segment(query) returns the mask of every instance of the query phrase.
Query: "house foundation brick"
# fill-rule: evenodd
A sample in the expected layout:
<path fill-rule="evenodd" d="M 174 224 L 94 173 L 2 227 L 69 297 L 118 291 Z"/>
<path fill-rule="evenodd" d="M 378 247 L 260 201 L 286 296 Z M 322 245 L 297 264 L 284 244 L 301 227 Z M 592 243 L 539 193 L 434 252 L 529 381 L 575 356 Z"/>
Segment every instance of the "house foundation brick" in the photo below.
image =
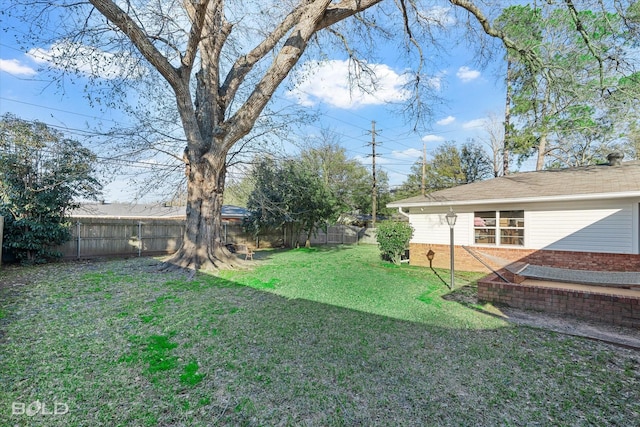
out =
<path fill-rule="evenodd" d="M 539 266 L 592 271 L 629 272 L 640 271 L 640 254 L 621 254 L 550 250 L 544 249 L 538 250 L 500 247 L 471 247 L 469 248 L 494 270 L 499 270 L 509 263 L 515 262 L 526 263 Z M 435 253 L 431 267 L 447 269 L 450 267 L 450 245 L 420 243 L 410 243 L 410 265 L 429 267 L 430 265 L 427 254 L 430 249 Z M 454 246 L 455 270 L 487 272 L 488 268 L 471 255 L 461 246 Z M 516 278 L 506 277 L 511 281 Z"/>

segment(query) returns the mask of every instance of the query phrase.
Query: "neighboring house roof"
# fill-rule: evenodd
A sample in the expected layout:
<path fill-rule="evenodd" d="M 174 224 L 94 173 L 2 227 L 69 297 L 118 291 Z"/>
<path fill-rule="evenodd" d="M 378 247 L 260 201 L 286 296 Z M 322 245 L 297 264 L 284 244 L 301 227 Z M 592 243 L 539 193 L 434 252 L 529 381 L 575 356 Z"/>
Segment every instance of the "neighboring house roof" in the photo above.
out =
<path fill-rule="evenodd" d="M 246 208 L 230 205 L 222 205 L 222 217 L 232 219 L 230 218 L 242 219 L 248 217 L 250 213 Z"/>
<path fill-rule="evenodd" d="M 507 203 L 520 202 L 538 202 L 564 200 L 591 200 L 633 197 L 640 197 L 640 161 L 630 161 L 615 166 L 601 165 L 518 173 L 483 181 L 476 182 L 438 191 L 422 196 L 418 196 L 389 203 L 388 207 L 449 206 L 458 205 Z"/>
<path fill-rule="evenodd" d="M 82 204 L 79 208 L 72 211 L 70 217 L 77 217 L 118 218 L 185 218 L 186 214 L 186 206 L 167 206 L 163 204 L 145 204 L 123 203 L 89 203 L 87 204 Z M 223 205 L 222 210 L 222 217 L 229 219 L 235 218 L 240 219 L 248 216 L 248 212 L 245 208 L 228 205 Z"/>

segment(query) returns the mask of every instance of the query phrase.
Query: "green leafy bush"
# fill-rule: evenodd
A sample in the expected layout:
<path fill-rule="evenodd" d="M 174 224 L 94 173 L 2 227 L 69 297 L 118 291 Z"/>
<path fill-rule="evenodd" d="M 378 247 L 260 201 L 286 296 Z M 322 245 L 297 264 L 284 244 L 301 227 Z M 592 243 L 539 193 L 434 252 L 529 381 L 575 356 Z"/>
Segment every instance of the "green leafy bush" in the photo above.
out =
<path fill-rule="evenodd" d="M 400 264 L 401 255 L 408 246 L 410 240 L 413 234 L 414 229 L 411 225 L 405 222 L 391 221 L 382 221 L 377 228 L 377 240 L 381 251 L 381 255 L 383 259 L 391 261 L 396 264 Z"/>
<path fill-rule="evenodd" d="M 78 206 L 77 199 L 94 199 L 100 193 L 101 185 L 94 176 L 96 156 L 78 142 L 66 138 L 59 132 L 41 123 L 22 120 L 10 115 L 0 116 L 0 216 L 4 216 L 4 249 L 14 258 L 24 263 L 40 263 L 62 255 L 54 248 L 70 239 L 68 212 Z"/>

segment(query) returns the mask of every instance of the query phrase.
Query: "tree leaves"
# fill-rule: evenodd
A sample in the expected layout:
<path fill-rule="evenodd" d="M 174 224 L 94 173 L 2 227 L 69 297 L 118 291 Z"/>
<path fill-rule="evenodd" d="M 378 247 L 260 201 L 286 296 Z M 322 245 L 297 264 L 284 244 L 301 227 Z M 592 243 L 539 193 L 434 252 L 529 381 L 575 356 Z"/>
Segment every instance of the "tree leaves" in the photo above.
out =
<path fill-rule="evenodd" d="M 453 141 L 449 141 L 437 148 L 433 154 L 433 159 L 425 165 L 425 187 L 426 193 L 465 184 L 493 177 L 493 165 L 485 150 L 479 145 L 472 141 L 467 142 L 459 149 Z M 422 182 L 422 162 L 418 162 L 411 168 L 411 173 L 396 193 L 396 199 L 414 196 L 420 194 Z"/>
<path fill-rule="evenodd" d="M 76 141 L 64 138 L 62 134 L 38 122 L 31 123 L 6 114 L 0 122 L 0 215 L 5 216 L 5 235 L 4 244 L 17 259 L 26 262 L 42 262 L 61 255 L 51 248 L 68 240 L 71 236 L 65 221 L 68 211 L 77 206 L 78 198 L 95 198 L 102 186 L 93 176 L 95 155 Z"/>
<path fill-rule="evenodd" d="M 293 224 L 298 231 L 305 231 L 309 237 L 317 225 L 336 220 L 339 213 L 338 202 L 322 179 L 301 162 L 291 159 L 278 162 L 271 160 L 264 160 L 255 169 L 256 181 L 255 187 L 249 198 L 248 207 L 251 213 L 246 226 L 257 234 L 261 231 L 273 227 L 281 226 L 288 223 Z"/>

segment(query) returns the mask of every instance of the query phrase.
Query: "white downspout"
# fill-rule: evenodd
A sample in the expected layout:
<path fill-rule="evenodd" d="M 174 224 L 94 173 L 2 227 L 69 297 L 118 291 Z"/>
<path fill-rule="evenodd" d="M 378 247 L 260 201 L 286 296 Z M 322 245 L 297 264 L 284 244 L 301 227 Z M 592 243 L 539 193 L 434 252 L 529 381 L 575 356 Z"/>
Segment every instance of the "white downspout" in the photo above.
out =
<path fill-rule="evenodd" d="M 410 215 L 406 213 L 402 210 L 402 207 L 399 207 L 398 209 L 399 213 L 406 217 L 406 218 L 410 218 Z"/>

